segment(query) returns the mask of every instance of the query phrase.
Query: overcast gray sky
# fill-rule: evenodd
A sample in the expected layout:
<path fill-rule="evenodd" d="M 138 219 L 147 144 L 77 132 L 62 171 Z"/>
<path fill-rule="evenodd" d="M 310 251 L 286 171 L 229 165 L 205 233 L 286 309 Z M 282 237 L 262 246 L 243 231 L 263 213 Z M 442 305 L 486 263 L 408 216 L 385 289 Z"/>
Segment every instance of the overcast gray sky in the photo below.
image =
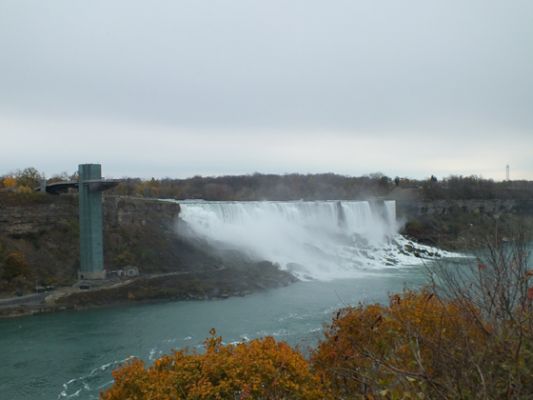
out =
<path fill-rule="evenodd" d="M 377 171 L 392 175 L 419 177 L 475 174 L 496 179 L 504 179 L 505 165 L 510 163 L 512 178 L 533 179 L 533 1 L 529 0 L 208 0 L 162 0 L 156 1 L 0 0 L 0 174 L 30 165 L 49 174 L 74 170 L 79 162 L 102 162 L 105 176 L 178 177 L 263 172 L 334 172 L 356 176 Z"/>

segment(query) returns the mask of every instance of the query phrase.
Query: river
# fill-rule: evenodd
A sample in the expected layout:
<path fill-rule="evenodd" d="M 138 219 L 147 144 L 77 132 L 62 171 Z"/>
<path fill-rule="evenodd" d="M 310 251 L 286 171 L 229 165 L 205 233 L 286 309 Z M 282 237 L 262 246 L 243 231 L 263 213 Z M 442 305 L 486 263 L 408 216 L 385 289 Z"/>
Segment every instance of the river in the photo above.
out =
<path fill-rule="evenodd" d="M 98 399 L 98 392 L 112 383 L 111 371 L 121 361 L 133 356 L 149 361 L 174 348 L 199 348 L 211 328 L 215 328 L 227 343 L 269 335 L 294 345 L 313 346 L 320 338 L 322 325 L 330 320 L 335 310 L 346 305 L 386 301 L 388 293 L 400 291 L 406 286 L 419 286 L 425 279 L 424 267 L 420 266 L 385 269 L 378 272 L 369 272 L 354 279 L 299 282 L 287 287 L 270 290 L 240 298 L 206 301 L 170 302 L 40 315 L 0 321 L 0 352 L 2 359 L 0 370 L 0 396 L 2 400 L 53 399 Z"/>

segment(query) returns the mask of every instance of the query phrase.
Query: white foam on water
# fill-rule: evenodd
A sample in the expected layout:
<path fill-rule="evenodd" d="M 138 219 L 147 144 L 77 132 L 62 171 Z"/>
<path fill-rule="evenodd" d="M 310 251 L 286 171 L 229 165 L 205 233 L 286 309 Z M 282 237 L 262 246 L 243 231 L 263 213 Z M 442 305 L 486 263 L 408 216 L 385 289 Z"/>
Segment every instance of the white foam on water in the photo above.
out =
<path fill-rule="evenodd" d="M 108 369 L 113 369 L 122 364 L 134 358 L 134 356 L 130 356 L 122 360 L 118 360 L 107 363 L 91 370 L 89 374 L 72 379 L 63 384 L 63 390 L 58 395 L 57 399 L 72 399 L 79 398 L 82 393 L 87 394 L 89 399 L 99 399 L 99 391 L 107 387 L 113 383 L 113 381 L 108 381 L 93 388 L 93 386 L 99 382 L 101 382 L 103 377 L 108 378 Z"/>
<path fill-rule="evenodd" d="M 412 243 L 398 233 L 395 201 L 374 202 L 364 201 L 303 201 L 281 202 L 264 201 L 250 202 L 224 202 L 186 201 L 180 203 L 181 208 L 178 232 L 207 239 L 211 244 L 223 248 L 235 248 L 258 260 L 269 260 L 303 280 L 329 280 L 343 278 L 352 278 L 387 268 L 396 268 L 421 264 L 423 260 L 450 255 L 437 249 Z M 182 229 L 184 223 L 187 229 Z"/>

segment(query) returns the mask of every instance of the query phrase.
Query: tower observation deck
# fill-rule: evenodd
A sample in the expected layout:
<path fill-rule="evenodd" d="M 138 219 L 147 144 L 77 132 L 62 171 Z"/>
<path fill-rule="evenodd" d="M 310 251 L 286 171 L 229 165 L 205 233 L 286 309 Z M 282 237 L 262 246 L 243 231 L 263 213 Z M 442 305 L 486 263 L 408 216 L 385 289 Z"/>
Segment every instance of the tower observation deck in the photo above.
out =
<path fill-rule="evenodd" d="M 103 223 L 102 200 L 102 191 L 107 187 L 101 177 L 101 164 L 81 164 L 78 169 L 79 177 L 78 185 L 79 195 L 79 214 L 80 236 L 80 262 L 79 279 L 104 279 L 105 275 L 103 255 Z"/>
<path fill-rule="evenodd" d="M 77 188 L 79 193 L 80 259 L 80 268 L 78 274 L 79 279 L 86 280 L 105 279 L 106 276 L 104 267 L 103 252 L 103 222 L 102 199 L 102 192 L 117 185 L 121 180 L 112 180 L 102 179 L 101 168 L 101 164 L 79 164 L 78 169 L 79 180 L 56 182 L 49 184 L 44 183 L 35 190 L 42 191 L 52 194 L 56 194 Z"/>

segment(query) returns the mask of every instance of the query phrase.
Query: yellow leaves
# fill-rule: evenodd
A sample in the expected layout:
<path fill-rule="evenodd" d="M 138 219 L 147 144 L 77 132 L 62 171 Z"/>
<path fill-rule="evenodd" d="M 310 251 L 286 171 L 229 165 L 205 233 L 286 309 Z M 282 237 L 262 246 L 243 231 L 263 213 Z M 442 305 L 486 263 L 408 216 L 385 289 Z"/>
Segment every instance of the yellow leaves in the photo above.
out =
<path fill-rule="evenodd" d="M 337 396 L 352 398 L 354 392 L 368 395 L 371 388 L 398 393 L 408 392 L 406 386 L 413 386 L 417 393 L 422 381 L 418 380 L 416 376 L 432 376 L 439 373 L 435 367 L 439 348 L 454 349 L 458 343 L 464 343 L 466 339 L 472 339 L 476 348 L 483 347 L 484 336 L 481 330 L 455 302 L 443 301 L 434 294 L 426 291 L 418 292 L 407 291 L 399 295 L 391 295 L 389 306 L 384 306 L 377 304 L 344 309 L 326 330 L 325 340 L 320 343 L 312 358 L 313 366 L 323 380 L 331 382 Z"/>
<path fill-rule="evenodd" d="M 12 188 L 16 187 L 17 184 L 16 179 L 10 176 L 7 176 L 3 179 L 2 183 L 3 187 L 8 188 Z"/>
<path fill-rule="evenodd" d="M 31 187 L 25 186 L 20 186 L 19 188 L 18 186 L 17 192 L 20 193 L 31 194 L 33 193 L 33 189 Z"/>
<path fill-rule="evenodd" d="M 211 336 L 204 342 L 205 352 L 201 354 L 177 351 L 172 355 L 163 357 L 155 361 L 151 367 L 145 368 L 143 363 L 137 360 L 126 365 L 114 373 L 115 383 L 112 388 L 101 394 L 101 400 L 138 399 L 306 399 L 328 399 L 326 392 L 317 375 L 311 372 L 309 365 L 302 355 L 283 342 L 278 342 L 269 337 L 235 345 L 223 345 L 221 338 L 216 336 L 216 332 L 212 329 Z"/>

